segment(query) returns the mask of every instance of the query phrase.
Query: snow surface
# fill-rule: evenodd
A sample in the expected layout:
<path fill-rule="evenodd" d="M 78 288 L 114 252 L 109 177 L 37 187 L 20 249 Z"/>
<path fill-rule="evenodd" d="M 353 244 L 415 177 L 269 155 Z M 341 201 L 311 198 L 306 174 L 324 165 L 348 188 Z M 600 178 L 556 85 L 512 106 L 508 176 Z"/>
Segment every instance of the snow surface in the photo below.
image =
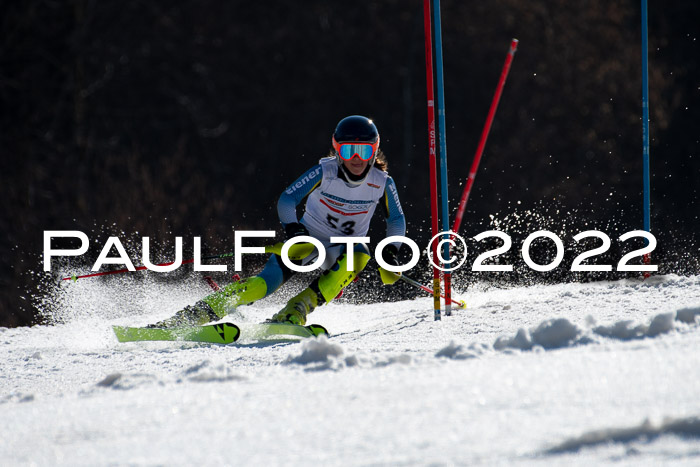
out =
<path fill-rule="evenodd" d="M 700 456 L 700 276 L 683 277 L 670 275 L 641 280 L 533 286 L 507 289 L 475 287 L 462 294 L 470 307 L 435 323 L 430 298 L 368 305 L 331 304 L 314 311 L 309 320 L 327 326 L 333 337 L 304 340 L 244 341 L 227 346 L 174 342 L 118 343 L 110 330 L 112 324 L 142 325 L 162 318 L 206 293 L 206 285 L 188 284 L 175 289 L 165 284 L 84 280 L 70 285 L 50 303 L 62 324 L 0 330 L 0 464 L 5 465 L 195 465 L 214 463 L 229 465 L 566 465 L 699 465 Z M 280 303 L 264 301 L 235 313 L 235 321 L 259 322 L 278 310 Z"/>

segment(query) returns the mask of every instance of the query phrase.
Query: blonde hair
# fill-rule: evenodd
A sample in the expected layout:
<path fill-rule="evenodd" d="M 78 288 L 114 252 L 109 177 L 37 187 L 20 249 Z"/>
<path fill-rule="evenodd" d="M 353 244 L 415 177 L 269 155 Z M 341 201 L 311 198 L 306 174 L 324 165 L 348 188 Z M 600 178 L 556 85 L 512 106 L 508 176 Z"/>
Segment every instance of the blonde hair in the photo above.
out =
<path fill-rule="evenodd" d="M 374 166 L 379 168 L 381 170 L 387 172 L 388 170 L 388 162 L 385 155 L 381 149 L 377 149 L 377 152 L 375 156 L 375 161 Z"/>

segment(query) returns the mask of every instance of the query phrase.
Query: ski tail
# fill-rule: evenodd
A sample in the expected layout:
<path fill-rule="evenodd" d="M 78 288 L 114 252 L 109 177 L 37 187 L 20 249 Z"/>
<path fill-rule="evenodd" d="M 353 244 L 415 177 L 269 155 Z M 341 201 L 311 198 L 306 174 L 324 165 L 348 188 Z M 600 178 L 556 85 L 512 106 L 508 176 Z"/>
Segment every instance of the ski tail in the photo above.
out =
<path fill-rule="evenodd" d="M 314 334 L 314 336 L 325 335 L 326 337 L 330 337 L 330 335 L 326 328 L 320 325 L 316 324 L 312 324 L 304 327 Z"/>
<path fill-rule="evenodd" d="M 328 332 L 323 326 L 314 324 L 305 326 L 297 325 L 289 323 L 285 323 L 268 321 L 263 323 L 254 324 L 250 323 L 241 323 L 240 326 L 243 337 L 243 339 L 260 340 L 275 339 L 285 336 L 297 338 L 305 338 L 316 337 L 322 335 L 330 336 Z"/>
<path fill-rule="evenodd" d="M 113 326 L 113 330 L 119 342 L 154 341 L 186 341 L 206 343 L 225 344 L 230 344 L 236 341 L 240 336 L 240 329 L 237 325 L 230 323 L 219 323 L 210 325 L 198 326 L 188 326 L 168 328 L 145 328 L 133 327 Z"/>

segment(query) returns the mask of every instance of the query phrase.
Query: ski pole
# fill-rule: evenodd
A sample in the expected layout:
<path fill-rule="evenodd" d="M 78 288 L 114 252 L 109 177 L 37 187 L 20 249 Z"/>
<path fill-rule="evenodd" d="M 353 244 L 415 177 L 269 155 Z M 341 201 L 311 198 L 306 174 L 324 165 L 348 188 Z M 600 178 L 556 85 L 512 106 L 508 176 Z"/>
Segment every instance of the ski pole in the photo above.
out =
<path fill-rule="evenodd" d="M 467 202 L 476 174 L 490 130 L 494 117 L 502 92 L 518 43 L 518 39 L 512 39 L 510 46 L 501 74 L 487 117 L 474 158 L 462 196 L 452 229 L 453 233 L 458 233 L 459 229 Z"/>
<path fill-rule="evenodd" d="M 313 244 L 309 243 L 298 243 L 291 246 L 288 251 L 288 257 L 292 260 L 300 260 L 305 258 L 311 254 L 315 248 Z M 118 270 L 101 272 L 77 276 L 65 277 L 61 280 L 68 280 L 77 281 L 78 279 L 124 273 L 131 271 L 127 268 Z M 282 241 L 273 245 L 265 246 L 265 253 L 269 253 L 281 256 L 281 251 L 284 244 Z M 204 260 L 218 259 L 228 257 L 233 257 L 234 252 L 207 256 L 200 259 Z M 174 260 L 170 262 L 162 263 L 155 266 L 168 266 L 174 264 Z M 146 266 L 138 266 L 133 271 L 140 271 L 148 269 Z M 182 260 L 182 264 L 194 263 L 194 259 Z"/>
<path fill-rule="evenodd" d="M 398 277 L 402 280 L 432 295 L 433 295 L 434 291 L 430 288 L 421 284 L 413 279 L 408 277 L 401 273 Z M 455 300 L 450 297 L 449 299 L 452 304 L 456 305 L 460 308 L 465 308 L 467 307 L 466 303 L 462 300 L 458 301 Z M 442 293 L 440 295 L 443 299 L 447 300 L 446 295 Z"/>

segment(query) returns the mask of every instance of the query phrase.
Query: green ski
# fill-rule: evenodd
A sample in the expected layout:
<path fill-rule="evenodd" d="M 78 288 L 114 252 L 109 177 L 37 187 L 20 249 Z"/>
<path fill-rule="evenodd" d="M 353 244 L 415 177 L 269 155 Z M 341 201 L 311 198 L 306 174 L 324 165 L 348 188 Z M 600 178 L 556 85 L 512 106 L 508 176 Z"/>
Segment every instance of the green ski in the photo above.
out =
<path fill-rule="evenodd" d="M 321 335 L 329 336 L 328 332 L 323 326 L 315 324 L 304 326 L 286 323 L 268 322 L 255 324 L 243 323 L 239 324 L 241 331 L 242 337 L 247 340 L 274 338 L 285 336 L 289 336 L 305 338 L 314 337 Z"/>
<path fill-rule="evenodd" d="M 186 341 L 210 343 L 223 344 L 229 344 L 235 342 L 240 336 L 240 328 L 234 324 L 228 323 L 215 324 L 200 326 L 191 326 L 168 328 L 148 328 L 112 326 L 119 342 L 148 341 Z"/>

